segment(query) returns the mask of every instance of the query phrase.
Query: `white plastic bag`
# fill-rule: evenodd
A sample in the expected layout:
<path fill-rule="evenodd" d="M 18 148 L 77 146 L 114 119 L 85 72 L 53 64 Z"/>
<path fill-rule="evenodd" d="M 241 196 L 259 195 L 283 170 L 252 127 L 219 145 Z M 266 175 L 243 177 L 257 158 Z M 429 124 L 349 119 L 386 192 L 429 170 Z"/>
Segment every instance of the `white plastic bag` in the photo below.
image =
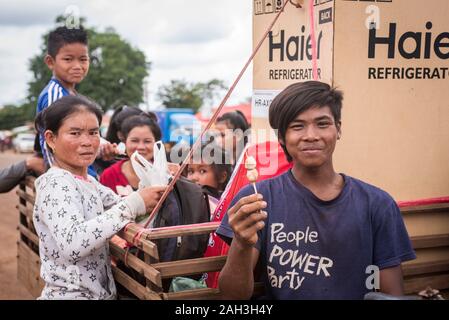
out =
<path fill-rule="evenodd" d="M 136 151 L 132 154 L 130 158 L 133 168 L 137 175 L 140 180 L 139 184 L 139 188 L 150 186 L 164 186 L 168 185 L 171 176 L 168 169 L 167 161 L 166 157 L 165 148 L 162 142 L 160 140 L 154 144 L 153 153 L 153 165 L 149 162 L 142 156 Z"/>

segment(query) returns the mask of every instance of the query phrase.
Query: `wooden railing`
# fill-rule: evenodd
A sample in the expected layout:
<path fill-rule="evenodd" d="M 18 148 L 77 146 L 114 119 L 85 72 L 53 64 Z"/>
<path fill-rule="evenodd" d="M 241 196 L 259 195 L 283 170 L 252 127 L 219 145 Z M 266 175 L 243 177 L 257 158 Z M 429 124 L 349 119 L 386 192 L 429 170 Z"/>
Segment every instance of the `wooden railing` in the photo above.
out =
<path fill-rule="evenodd" d="M 160 262 L 157 247 L 153 241 L 164 238 L 211 233 L 218 227 L 218 222 L 162 228 L 143 231 L 136 242 L 136 235 L 140 230 L 137 225 L 130 225 L 126 231 L 121 231 L 119 235 L 129 242 L 135 242 L 140 254 L 126 254 L 126 250 L 110 242 L 110 251 L 117 263 L 113 263 L 112 270 L 116 281 L 139 299 L 159 300 L 164 299 L 221 299 L 219 289 L 209 288 L 194 289 L 178 292 L 169 292 L 164 289 L 164 280 L 175 277 L 199 274 L 207 272 L 220 271 L 225 264 L 226 256 L 208 257 L 167 262 Z M 417 259 L 403 264 L 403 269 L 405 290 L 407 294 L 415 293 L 430 286 L 436 289 L 449 289 L 449 203 L 403 208 L 401 209 L 412 243 L 417 255 Z M 18 277 L 34 297 L 39 296 L 43 286 L 43 282 L 39 275 L 40 263 L 38 247 L 38 239 L 32 221 L 32 216 L 35 194 L 33 177 L 28 177 L 21 183 L 17 192 L 19 199 L 18 211 L 20 216 L 18 229 L 20 234 L 18 245 Z M 264 290 L 260 283 L 255 284 L 255 295 L 260 295 Z M 138 273 L 140 280 L 129 275 Z"/>

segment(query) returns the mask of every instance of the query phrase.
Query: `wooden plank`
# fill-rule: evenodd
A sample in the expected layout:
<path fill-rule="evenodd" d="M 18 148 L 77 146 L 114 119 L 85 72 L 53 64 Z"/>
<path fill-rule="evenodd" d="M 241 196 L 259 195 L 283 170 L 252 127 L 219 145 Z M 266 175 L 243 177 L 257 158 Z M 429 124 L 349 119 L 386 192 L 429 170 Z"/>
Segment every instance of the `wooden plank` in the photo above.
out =
<path fill-rule="evenodd" d="M 27 247 L 26 243 L 20 241 L 18 242 L 17 271 L 17 276 L 19 280 L 25 287 L 30 293 L 35 298 L 39 297 L 45 284 L 43 280 L 40 277 L 40 260 L 39 256 Z"/>
<path fill-rule="evenodd" d="M 163 293 L 163 299 L 166 300 L 217 300 L 221 298 L 221 294 L 219 290 L 214 288 L 202 288 L 200 289 L 196 289 L 174 292 Z"/>
<path fill-rule="evenodd" d="M 221 222 L 209 222 L 207 223 L 174 226 L 170 227 L 156 228 L 146 230 L 142 235 L 142 239 L 152 240 L 166 238 L 172 238 L 180 236 L 187 236 L 192 235 L 207 234 L 216 231 Z"/>
<path fill-rule="evenodd" d="M 449 213 L 449 203 L 436 203 L 438 204 L 423 205 L 417 206 L 413 206 L 400 208 L 401 213 L 406 214 L 424 213 L 429 212 L 433 212 L 431 213 L 438 212 L 442 212 Z"/>
<path fill-rule="evenodd" d="M 27 227 L 30 225 L 30 221 L 26 215 L 19 212 L 19 222 Z M 25 194 L 26 187 L 24 178 L 20 182 L 18 191 L 16 192 L 19 196 L 19 192 L 20 190 L 22 194 Z M 21 197 L 19 197 L 19 204 L 26 206 L 27 204 L 27 202 L 25 198 Z M 21 235 L 21 240 L 25 241 L 28 245 L 31 245 L 31 243 L 25 236 Z"/>
<path fill-rule="evenodd" d="M 403 265 L 419 263 L 428 262 L 440 261 L 449 259 L 449 247 L 437 247 L 433 248 L 426 248 L 418 249 L 415 251 L 417 256 L 417 259 L 409 261 L 404 262 Z"/>
<path fill-rule="evenodd" d="M 31 241 L 37 246 L 39 246 L 39 240 L 38 236 L 23 225 L 21 224 L 19 224 L 19 229 L 20 233 Z"/>
<path fill-rule="evenodd" d="M 141 243 L 141 250 L 143 251 L 149 256 L 156 262 L 160 261 L 159 260 L 159 255 L 157 247 L 155 243 L 150 241 L 144 240 L 143 240 L 139 243 Z"/>
<path fill-rule="evenodd" d="M 442 234 L 440 235 L 433 235 L 419 236 L 411 237 L 411 241 L 414 249 L 430 248 L 434 247 L 438 247 L 449 246 L 449 234 Z"/>
<path fill-rule="evenodd" d="M 449 214 L 442 213 L 436 212 L 428 212 L 423 214 L 422 213 L 406 215 L 403 218 L 405 224 L 410 237 L 436 235 L 449 234 Z"/>
<path fill-rule="evenodd" d="M 32 233 L 36 233 L 34 226 L 33 219 L 33 209 L 26 206 L 26 201 L 25 204 L 20 204 L 16 206 L 16 207 L 25 219 L 26 221 L 26 226 Z M 23 220 L 23 219 L 24 218 L 20 219 Z"/>
<path fill-rule="evenodd" d="M 146 229 L 142 231 L 140 238 L 141 239 L 151 240 L 165 238 L 171 238 L 181 236 L 196 235 L 203 234 L 207 234 L 213 232 L 217 229 L 221 222 L 207 222 L 205 223 L 194 224 L 186 225 L 180 225 L 167 227 L 155 228 Z M 135 224 L 129 224 L 126 229 L 127 229 L 126 233 L 123 231 L 123 236 L 127 241 L 132 242 L 136 234 L 142 230 L 142 226 Z"/>
<path fill-rule="evenodd" d="M 29 219 L 32 221 L 33 219 L 33 209 L 27 207 L 27 206 L 20 204 L 15 207 L 19 210 L 19 212 L 23 214 Z"/>
<path fill-rule="evenodd" d="M 435 289 L 441 290 L 449 288 L 449 274 L 436 274 L 434 275 L 418 277 L 414 277 L 409 279 L 404 279 L 404 288 L 405 294 L 409 294 L 416 293 L 420 291 L 425 289 L 429 286 Z"/>
<path fill-rule="evenodd" d="M 35 196 L 30 194 L 26 192 L 20 188 L 16 191 L 16 193 L 20 198 L 25 200 L 31 204 L 34 205 L 35 201 Z"/>
<path fill-rule="evenodd" d="M 191 259 L 180 260 L 168 262 L 157 263 L 152 265 L 153 267 L 161 273 L 162 278 L 167 278 L 177 276 L 182 276 L 198 274 L 206 272 L 220 271 L 223 267 L 226 261 L 227 256 L 217 256 L 215 257 L 210 257 Z"/>
<path fill-rule="evenodd" d="M 402 267 L 404 277 L 420 275 L 432 273 L 443 272 L 449 273 L 449 259 L 446 260 L 429 262 L 404 264 Z"/>
<path fill-rule="evenodd" d="M 136 281 L 116 266 L 112 265 L 112 270 L 115 281 L 116 281 L 122 285 L 139 299 L 142 300 L 160 300 L 162 299 L 160 295 L 156 293 L 149 290 Z"/>
<path fill-rule="evenodd" d="M 157 248 L 156 244 L 150 241 L 144 239 L 140 239 L 140 240 L 136 245 L 138 248 L 146 253 L 150 256 L 157 261 L 159 261 L 159 257 Z M 121 237 L 130 243 L 133 243 L 135 234 L 129 231 L 126 232 L 122 229 L 117 235 Z"/>
<path fill-rule="evenodd" d="M 152 266 L 147 264 L 138 258 L 131 254 L 128 254 L 127 261 L 128 266 L 132 268 L 144 276 L 162 290 L 162 278 L 160 272 Z M 110 242 L 110 251 L 113 256 L 119 259 L 125 263 L 125 250 Z"/>
<path fill-rule="evenodd" d="M 27 175 L 25 178 L 25 185 L 29 188 L 34 192 L 35 192 L 35 183 L 36 177 L 35 177 L 31 175 Z"/>

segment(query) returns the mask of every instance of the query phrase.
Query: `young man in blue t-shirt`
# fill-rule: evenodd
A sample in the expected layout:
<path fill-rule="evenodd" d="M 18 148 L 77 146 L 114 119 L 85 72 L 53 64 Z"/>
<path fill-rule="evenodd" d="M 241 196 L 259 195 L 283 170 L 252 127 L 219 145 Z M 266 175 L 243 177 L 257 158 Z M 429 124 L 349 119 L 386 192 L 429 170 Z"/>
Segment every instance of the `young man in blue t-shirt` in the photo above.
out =
<path fill-rule="evenodd" d="M 65 26 L 61 26 L 49 33 L 47 45 L 47 54 L 45 57 L 45 62 L 47 66 L 52 72 L 52 77 L 47 85 L 39 95 L 37 107 L 37 114 L 41 112 L 57 100 L 64 96 L 78 94 L 75 88 L 85 77 L 89 70 L 88 38 L 87 33 L 81 26 L 78 28 L 68 28 Z M 48 150 L 42 132 L 39 135 L 39 143 L 45 162 L 51 167 L 53 160 L 52 153 Z M 118 153 L 115 145 L 103 141 L 101 148 L 101 153 L 104 159 L 109 159 Z M 89 175 L 96 177 L 97 175 L 92 165 L 88 169 Z"/>
<path fill-rule="evenodd" d="M 311 81 L 290 85 L 273 100 L 269 110 L 270 126 L 277 131 L 279 141 L 289 161 L 293 162 L 292 169 L 277 177 L 257 183 L 257 196 L 250 186 L 244 187 L 234 199 L 217 232 L 228 242 L 233 238 L 226 263 L 220 275 L 219 287 L 226 299 L 249 299 L 253 293 L 254 271 L 258 264 L 261 278 L 265 285 L 265 295 L 271 299 L 363 299 L 364 295 L 378 286 L 381 292 L 394 295 L 403 295 L 401 262 L 416 258 L 398 207 L 392 197 L 378 188 L 346 175 L 335 172 L 332 157 L 336 143 L 341 135 L 341 117 L 342 93 L 321 82 Z"/>

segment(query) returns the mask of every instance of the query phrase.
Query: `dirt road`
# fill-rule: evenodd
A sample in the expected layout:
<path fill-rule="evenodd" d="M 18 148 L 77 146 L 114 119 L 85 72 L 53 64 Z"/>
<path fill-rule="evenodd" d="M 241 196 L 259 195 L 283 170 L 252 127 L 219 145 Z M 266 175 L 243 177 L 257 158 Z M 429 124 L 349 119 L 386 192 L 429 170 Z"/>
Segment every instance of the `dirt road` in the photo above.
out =
<path fill-rule="evenodd" d="M 16 194 L 16 188 L 12 192 L 0 194 L 0 300 L 11 299 L 34 299 L 21 284 L 17 279 L 17 260 L 16 262 L 18 233 L 17 229 L 18 221 L 18 213 L 16 206 L 18 203 L 18 198 Z M 11 152 L 0 153 L 0 169 L 23 159 L 28 155 L 15 154 Z"/>

